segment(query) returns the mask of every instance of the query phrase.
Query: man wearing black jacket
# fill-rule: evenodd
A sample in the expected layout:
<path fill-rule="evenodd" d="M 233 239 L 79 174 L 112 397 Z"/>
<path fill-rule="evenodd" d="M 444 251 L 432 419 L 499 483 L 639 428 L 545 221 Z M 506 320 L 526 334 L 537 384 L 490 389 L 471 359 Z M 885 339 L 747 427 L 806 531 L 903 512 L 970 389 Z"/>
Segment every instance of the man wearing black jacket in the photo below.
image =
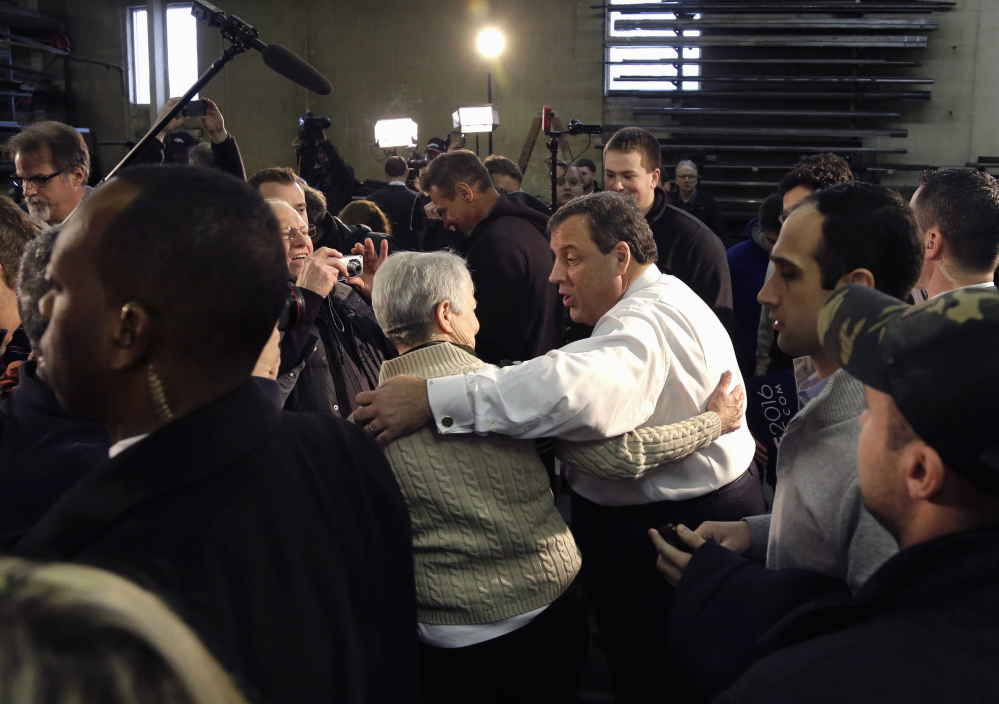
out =
<path fill-rule="evenodd" d="M 667 187 L 670 204 L 692 215 L 703 223 L 724 242 L 728 240 L 722 211 L 715 198 L 698 187 L 699 179 L 698 167 L 691 161 L 685 160 L 678 163 L 675 171 L 677 187 L 675 191 Z"/>
<path fill-rule="evenodd" d="M 336 147 L 326 136 L 323 131 L 313 127 L 315 131 L 310 145 L 303 145 L 300 164 L 300 175 L 310 186 L 319 190 L 326 196 L 328 210 L 333 213 L 338 213 L 351 202 L 354 185 L 356 181 L 354 169 L 346 163 Z"/>
<path fill-rule="evenodd" d="M 58 238 L 47 274 L 54 287 L 42 300 L 42 311 L 51 321 L 41 341 L 43 371 L 66 409 L 102 423 L 111 438 L 110 461 L 75 484 L 15 546 L 13 554 L 34 559 L 73 561 L 113 570 L 158 593 L 184 618 L 254 700 L 274 704 L 297 702 L 410 702 L 419 700 L 412 538 L 407 509 L 386 459 L 366 432 L 339 419 L 317 414 L 283 413 L 250 375 L 283 305 L 288 277 L 276 221 L 266 203 L 243 182 L 201 169 L 135 167 L 97 191 L 71 219 Z"/>
<path fill-rule="evenodd" d="M 838 290 L 822 309 L 818 327 L 827 354 L 864 384 L 868 403 L 858 448 L 859 483 L 867 509 L 899 542 L 900 551 L 880 567 L 853 598 L 818 600 L 791 613 L 762 639 L 773 654 L 758 662 L 716 701 L 724 704 L 797 702 L 879 704 L 938 702 L 986 703 L 999 700 L 999 472 L 999 412 L 992 398 L 999 383 L 999 368 L 985 351 L 999 347 L 999 293 L 980 287 L 953 290 L 912 308 L 885 294 L 853 284 Z"/>
<path fill-rule="evenodd" d="M 382 361 L 396 356 L 395 348 L 383 334 L 370 307 L 350 285 L 338 282 L 338 278 L 348 279 L 347 269 L 339 259 L 341 252 L 323 247 L 314 251 L 303 220 L 286 201 L 271 198 L 270 203 L 283 233 L 289 277 L 301 288 L 305 306 L 298 329 L 285 334 L 281 344 L 281 364 L 278 378 L 286 410 L 333 414 L 345 418 L 356 409 L 355 397 L 358 393 L 376 388 Z M 351 283 L 364 285 L 359 278 L 350 278 Z M 387 242 L 383 242 L 383 255 L 387 256 Z"/>
<path fill-rule="evenodd" d="M 223 117 L 218 107 L 212 100 L 205 98 L 206 115 L 198 118 L 203 128 L 210 138 L 213 160 L 215 167 L 238 178 L 245 180 L 246 176 L 241 156 L 235 139 L 226 130 Z M 174 119 L 145 147 L 136 160 L 136 164 L 164 164 L 167 136 L 182 126 L 191 118 L 181 116 Z M 172 98 L 165 103 L 160 115 L 166 114 L 180 99 Z"/>
<path fill-rule="evenodd" d="M 688 285 L 714 311 L 731 335 L 734 324 L 731 281 L 725 248 L 721 240 L 697 218 L 669 204 L 667 193 L 659 184 L 660 176 L 661 149 L 658 140 L 650 133 L 640 128 L 630 127 L 617 131 L 607 143 L 604 150 L 605 190 L 629 193 L 635 197 L 652 230 L 659 254 L 658 266 L 663 273 L 675 276 Z"/>
<path fill-rule="evenodd" d="M 419 249 L 419 244 L 411 226 L 411 219 L 413 208 L 419 195 L 407 187 L 406 182 L 409 170 L 406 160 L 398 156 L 393 156 L 386 160 L 384 167 L 385 174 L 388 179 L 388 185 L 371 195 L 368 199 L 378 205 L 388 218 L 391 225 L 392 235 L 401 249 L 414 251 Z"/>
<path fill-rule="evenodd" d="M 467 260 L 475 286 L 478 307 L 476 313 L 481 325 L 477 338 L 477 354 L 483 361 L 492 364 L 533 359 L 561 346 L 564 309 L 558 296 L 556 286 L 549 281 L 554 261 L 545 233 L 548 217 L 495 190 L 488 171 L 475 154 L 467 150 L 457 150 L 438 157 L 421 173 L 420 187 L 429 196 L 446 229 L 453 224 L 465 237 L 467 244 Z"/>

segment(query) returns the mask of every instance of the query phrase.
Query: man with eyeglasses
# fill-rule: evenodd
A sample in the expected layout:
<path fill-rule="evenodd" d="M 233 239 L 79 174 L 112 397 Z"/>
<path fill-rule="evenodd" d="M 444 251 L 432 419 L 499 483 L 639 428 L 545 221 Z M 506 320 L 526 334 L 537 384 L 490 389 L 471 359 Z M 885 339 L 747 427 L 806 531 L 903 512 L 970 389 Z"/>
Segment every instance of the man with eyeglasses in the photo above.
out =
<path fill-rule="evenodd" d="M 82 136 L 76 129 L 55 121 L 46 121 L 29 126 L 9 140 L 4 147 L 5 155 L 14 161 L 15 167 L 14 185 L 23 189 L 29 215 L 41 226 L 54 225 L 62 223 L 92 189 L 87 184 L 90 172 L 90 156 Z"/>
<path fill-rule="evenodd" d="M 286 410 L 332 414 L 346 418 L 357 408 L 355 398 L 358 393 L 376 388 L 382 362 L 397 355 L 395 348 L 382 333 L 371 308 L 350 284 L 370 292 L 370 278 L 350 278 L 339 251 L 325 247 L 315 249 L 305 217 L 297 211 L 294 204 L 280 198 L 269 198 L 268 202 L 277 217 L 286 253 L 289 279 L 301 288 L 305 305 L 298 328 L 285 334 L 281 343 L 281 362 L 278 379 Z M 382 241 L 382 255 L 387 256 L 387 242 Z M 369 260 L 374 254 L 374 248 L 369 241 Z"/>
<path fill-rule="evenodd" d="M 687 159 L 678 163 L 675 171 L 676 175 L 677 191 L 667 190 L 670 204 L 692 215 L 702 222 L 725 243 L 727 234 L 721 209 L 714 197 L 698 188 L 699 180 L 699 170 L 695 163 Z"/>

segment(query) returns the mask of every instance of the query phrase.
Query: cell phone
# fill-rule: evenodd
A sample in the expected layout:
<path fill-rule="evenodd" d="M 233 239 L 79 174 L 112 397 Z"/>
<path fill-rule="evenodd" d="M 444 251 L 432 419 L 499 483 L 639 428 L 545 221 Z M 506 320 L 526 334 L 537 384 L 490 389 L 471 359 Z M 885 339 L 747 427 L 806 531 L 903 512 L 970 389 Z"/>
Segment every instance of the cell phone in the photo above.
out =
<path fill-rule="evenodd" d="M 677 534 L 675 525 L 670 523 L 658 528 L 658 532 L 669 545 L 684 553 L 693 554 L 693 549 L 684 542 Z"/>
<path fill-rule="evenodd" d="M 202 99 L 192 101 L 185 105 L 182 111 L 182 115 L 185 117 L 201 117 L 206 116 L 206 102 Z"/>

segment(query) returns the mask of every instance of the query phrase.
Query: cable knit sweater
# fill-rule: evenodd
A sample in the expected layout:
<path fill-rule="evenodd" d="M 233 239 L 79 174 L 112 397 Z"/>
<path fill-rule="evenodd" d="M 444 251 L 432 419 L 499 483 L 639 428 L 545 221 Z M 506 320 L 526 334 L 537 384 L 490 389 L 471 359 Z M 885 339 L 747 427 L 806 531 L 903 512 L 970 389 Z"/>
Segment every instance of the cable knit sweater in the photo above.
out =
<path fill-rule="evenodd" d="M 415 433 L 392 442 L 385 450 L 409 508 L 413 530 L 418 616 L 421 623 L 448 625 L 487 623 L 515 616 L 550 604 L 567 589 L 580 569 L 581 558 L 571 533 L 555 507 L 546 472 L 531 443 L 497 435 L 439 435 L 431 424 Z M 425 379 L 473 372 L 485 363 L 450 342 L 419 348 L 382 364 L 381 380 L 403 374 Z"/>

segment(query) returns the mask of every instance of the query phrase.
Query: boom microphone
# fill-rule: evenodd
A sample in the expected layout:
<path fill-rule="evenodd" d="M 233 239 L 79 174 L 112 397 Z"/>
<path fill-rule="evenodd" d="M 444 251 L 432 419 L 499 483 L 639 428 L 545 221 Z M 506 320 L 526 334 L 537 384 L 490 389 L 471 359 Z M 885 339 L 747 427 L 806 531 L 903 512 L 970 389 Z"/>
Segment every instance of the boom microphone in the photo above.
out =
<path fill-rule="evenodd" d="M 268 44 L 262 51 L 263 60 L 266 65 L 277 73 L 305 88 L 320 95 L 330 95 L 333 89 L 330 81 L 312 66 L 288 49 L 278 44 Z"/>

